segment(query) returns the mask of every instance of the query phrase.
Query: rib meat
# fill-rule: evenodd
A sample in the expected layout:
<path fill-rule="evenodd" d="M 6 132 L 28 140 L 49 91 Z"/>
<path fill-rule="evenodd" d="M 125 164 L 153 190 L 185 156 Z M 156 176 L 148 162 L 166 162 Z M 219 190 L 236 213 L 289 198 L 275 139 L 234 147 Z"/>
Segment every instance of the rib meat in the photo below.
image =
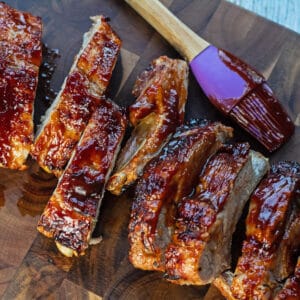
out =
<path fill-rule="evenodd" d="M 215 153 L 221 146 L 224 141 L 232 135 L 232 129 L 219 123 L 213 123 L 200 126 L 196 124 L 180 127 L 169 142 L 160 153 L 157 157 L 153 158 L 146 167 L 144 173 L 137 183 L 135 199 L 132 206 L 131 217 L 129 227 L 129 232 L 130 250 L 129 257 L 131 262 L 135 267 L 147 270 L 157 270 L 164 271 L 164 252 L 170 241 L 173 229 L 174 205 L 183 197 L 188 195 L 191 191 L 203 166 L 209 157 Z"/>
<path fill-rule="evenodd" d="M 39 67 L 42 59 L 42 46 L 41 42 L 42 30 L 42 23 L 40 18 L 24 12 L 19 11 L 10 7 L 4 3 L 0 1 L 0 106 L 0 122 L 1 126 L 0 137 L 0 167 L 24 170 L 26 167 L 25 163 L 33 141 L 33 110 L 38 78 Z"/>
<path fill-rule="evenodd" d="M 299 256 L 294 273 L 291 277 L 287 279 L 283 287 L 277 294 L 274 300 L 299 300 L 300 298 L 300 258 Z"/>
<path fill-rule="evenodd" d="M 150 68 L 143 72 L 137 80 L 132 93 L 137 97 L 136 102 L 129 107 L 129 111 L 131 124 L 135 127 L 130 137 L 122 151 L 118 160 L 116 169 L 108 184 L 108 190 L 117 195 L 121 193 L 125 186 L 132 184 L 142 172 L 145 165 L 161 150 L 177 127 L 182 124 L 184 116 L 184 110 L 187 94 L 188 67 L 185 61 L 176 59 L 172 59 L 162 56 L 152 62 Z"/>
<path fill-rule="evenodd" d="M 65 81 L 59 94 L 47 112 L 47 116 L 37 136 L 31 151 L 31 155 L 35 158 L 41 167 L 48 172 L 53 173 L 57 176 L 60 176 L 70 157 L 72 152 L 76 145 L 93 112 L 99 104 L 101 97 L 105 92 L 110 80 L 117 58 L 121 45 L 121 41 L 113 31 L 103 16 L 91 17 L 94 23 L 90 31 L 85 34 L 82 47 Z"/>
<path fill-rule="evenodd" d="M 293 253 L 299 248 L 300 242 L 300 222 L 299 207 L 300 191 L 300 164 L 289 162 L 280 162 L 272 167 L 270 174 L 262 182 L 251 197 L 250 207 L 246 222 L 246 239 L 243 244 L 242 252 L 242 256 L 239 258 L 231 288 L 234 296 L 238 299 L 272 299 L 272 294 L 278 283 L 277 281 L 290 274 L 293 270 Z"/>
<path fill-rule="evenodd" d="M 251 151 L 249 144 L 224 145 L 207 163 L 201 175 L 196 194 L 191 197 L 187 197 L 179 201 L 176 219 L 174 235 L 165 255 L 166 259 L 166 271 L 168 280 L 178 284 L 187 284 L 202 285 L 210 283 L 222 272 L 230 267 L 231 255 L 231 241 L 233 233 L 244 206 L 254 189 L 268 169 L 268 160 L 258 153 Z"/>
<path fill-rule="evenodd" d="M 272 274 L 277 281 L 280 282 L 290 276 L 294 269 L 295 263 L 297 258 L 296 254 L 300 251 L 300 212 L 299 207 L 296 209 L 296 205 L 292 205 L 293 207 L 291 208 L 290 215 L 287 219 L 287 222 L 283 237 L 279 244 L 272 270 Z M 299 195 L 298 197 L 299 201 L 300 199 Z"/>
<path fill-rule="evenodd" d="M 88 245 L 93 230 L 97 219 L 106 184 L 115 161 L 125 131 L 126 123 L 126 119 L 118 106 L 111 102 L 103 99 L 94 112 L 80 140 L 74 151 L 72 156 L 66 169 L 59 180 L 58 184 L 41 217 L 38 224 L 38 230 L 48 237 L 54 238 L 59 249 L 65 256 L 79 255 L 83 254 Z"/>

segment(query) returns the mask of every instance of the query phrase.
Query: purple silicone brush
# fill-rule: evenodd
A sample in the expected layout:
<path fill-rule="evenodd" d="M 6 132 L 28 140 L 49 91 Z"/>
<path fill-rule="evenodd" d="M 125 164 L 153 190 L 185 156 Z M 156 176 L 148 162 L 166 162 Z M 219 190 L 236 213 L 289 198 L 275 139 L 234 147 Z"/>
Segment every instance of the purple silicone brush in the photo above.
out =
<path fill-rule="evenodd" d="M 191 69 L 203 90 L 213 105 L 225 115 L 230 117 L 268 149 L 271 152 L 277 149 L 290 138 L 294 131 L 294 124 L 280 103 L 275 97 L 263 76 L 235 56 L 223 50 L 217 48 L 201 38 L 178 19 L 163 5 L 157 0 L 124 0 L 131 6 L 168 41 L 184 57 L 190 62 Z"/>

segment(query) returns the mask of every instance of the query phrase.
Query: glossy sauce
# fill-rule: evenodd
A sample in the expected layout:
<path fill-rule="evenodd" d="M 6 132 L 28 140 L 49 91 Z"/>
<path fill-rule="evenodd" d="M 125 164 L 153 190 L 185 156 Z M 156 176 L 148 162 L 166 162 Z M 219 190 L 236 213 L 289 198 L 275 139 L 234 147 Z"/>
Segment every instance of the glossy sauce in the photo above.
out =
<path fill-rule="evenodd" d="M 108 189 L 113 193 L 118 195 L 123 191 L 125 187 L 132 184 L 142 173 L 145 166 L 161 149 L 179 125 L 183 124 L 184 113 L 184 109 L 187 98 L 187 87 L 188 65 L 182 60 L 176 60 L 163 56 L 151 62 L 151 71 L 144 71 L 138 79 L 133 91 L 138 97 L 136 101 L 129 107 L 129 116 L 131 124 L 135 127 L 130 137 L 118 158 L 116 172 L 110 179 L 108 185 Z M 136 94 L 140 91 L 140 95 Z"/>
<path fill-rule="evenodd" d="M 213 46 L 209 46 L 194 59 L 191 63 L 191 67 L 195 75 L 203 90 L 212 103 L 222 112 L 227 115 L 235 105 L 253 89 L 264 81 L 264 79 L 260 74 L 253 70 L 246 64 L 231 54 Z"/>
<path fill-rule="evenodd" d="M 14 152 L 16 146 L 27 154 L 33 139 L 33 119 L 32 121 L 33 105 L 37 85 L 38 75 L 38 67 L 41 62 L 41 31 L 42 29 L 41 20 L 29 14 L 19 12 L 0 2 L 1 15 L 0 13 L 0 26 L 1 30 L 0 43 L 0 97 L 0 125 L 1 129 L 0 138 L 0 165 L 12 168 L 21 168 L 26 158 L 17 150 L 22 159 L 16 158 Z M 14 145 L 11 144 L 14 139 Z"/>
<path fill-rule="evenodd" d="M 296 266 L 294 274 L 289 278 L 287 279 L 285 284 L 284 286 L 279 292 L 276 296 L 275 300 L 296 300 L 300 299 L 300 260 L 298 257 L 298 262 Z"/>
<path fill-rule="evenodd" d="M 59 242 L 65 246 L 75 250 L 80 254 L 88 247 L 87 236 L 91 233 L 92 218 L 88 216 L 84 216 L 75 211 L 66 208 L 62 208 L 59 203 L 53 198 L 51 198 L 46 207 L 44 212 L 41 217 L 38 224 L 38 230 L 42 233 L 49 237 L 53 237 Z"/>
<path fill-rule="evenodd" d="M 112 71 L 116 63 L 117 59 L 121 46 L 121 41 L 117 35 L 116 35 L 102 16 L 102 23 L 97 31 L 94 35 L 89 43 L 80 56 L 78 61 L 77 66 L 88 78 L 91 81 L 96 83 L 101 89 L 104 92 L 108 85 L 112 75 Z"/>
<path fill-rule="evenodd" d="M 66 84 L 57 102 L 57 106 L 51 110 L 51 115 L 35 142 L 34 146 L 31 152 L 32 155 L 46 171 L 54 173 L 56 176 L 60 176 L 70 157 L 72 152 L 78 141 L 92 114 L 98 105 L 105 90 L 108 84 L 107 79 L 111 76 L 118 54 L 121 42 L 102 17 L 102 22 L 81 54 L 76 65 L 72 67 L 72 71 L 68 76 L 66 80 Z M 109 40 L 111 40 L 113 49 L 108 56 Z M 104 52 L 103 47 L 106 49 Z"/>
<path fill-rule="evenodd" d="M 142 223 L 147 224 L 148 231 L 144 233 L 144 240 L 151 239 L 150 237 L 158 234 L 157 229 L 157 224 L 160 213 L 163 206 L 170 207 L 166 209 L 169 210 L 166 219 L 166 226 L 171 226 L 174 222 L 173 218 L 175 212 L 172 206 L 183 197 L 188 195 L 191 191 L 204 164 L 209 156 L 216 150 L 217 146 L 216 137 L 218 130 L 226 132 L 225 134 L 230 134 L 230 130 L 226 127 L 217 130 L 217 125 L 212 124 L 207 126 L 200 127 L 194 126 L 186 130 L 178 129 L 178 134 L 175 134 L 168 144 L 164 147 L 159 156 L 153 159 L 147 166 L 143 175 L 137 184 L 135 200 L 132 207 L 131 221 L 129 227 L 130 232 L 138 231 L 135 227 Z"/>
<path fill-rule="evenodd" d="M 53 230 L 55 239 L 64 245 L 73 249 L 79 253 L 85 249 L 88 245 L 87 240 L 93 230 L 103 195 L 106 182 L 118 149 L 124 135 L 126 124 L 126 118 L 120 108 L 111 102 L 102 99 L 98 106 L 95 110 L 76 148 L 71 160 L 62 176 L 54 193 L 49 203 L 40 220 L 39 225 L 41 232 L 46 231 L 46 235 Z M 76 227 L 78 222 L 79 229 Z M 74 234 L 75 231 L 79 233 Z"/>
<path fill-rule="evenodd" d="M 254 297 L 262 297 L 261 291 L 264 286 L 265 292 L 270 294 L 270 285 L 274 284 L 274 279 L 269 276 L 275 266 L 277 251 L 281 244 L 283 235 L 286 231 L 287 221 L 292 210 L 294 210 L 296 203 L 293 201 L 299 197 L 300 177 L 300 165 L 295 162 L 279 162 L 272 167 L 270 174 L 259 184 L 251 198 L 249 212 L 246 221 L 246 239 L 243 244 L 242 255 L 239 259 L 235 273 L 239 275 L 235 277 L 231 288 L 235 296 L 239 297 L 241 294 Z"/>
<path fill-rule="evenodd" d="M 222 215 L 222 211 L 229 199 L 234 206 L 233 201 L 238 201 L 238 199 L 233 199 L 229 196 L 233 189 L 236 180 L 241 170 L 248 161 L 250 148 L 249 144 L 245 143 L 244 144 L 226 145 L 222 146 L 217 153 L 210 158 L 205 165 L 199 177 L 199 182 L 193 195 L 184 198 L 180 200 L 177 206 L 177 213 L 175 219 L 175 229 L 172 237 L 172 241 L 169 245 L 165 254 L 165 262 L 167 275 L 167 279 L 179 284 L 204 284 L 205 276 L 215 277 L 211 275 L 200 275 L 203 267 L 201 263 L 206 256 L 207 250 L 217 253 L 210 253 L 212 261 L 217 254 L 219 247 L 214 244 L 217 240 L 227 247 L 221 239 L 228 234 L 233 223 L 229 220 L 223 220 L 229 224 L 223 227 L 221 218 L 216 222 L 218 214 Z M 220 237 L 215 233 L 220 231 Z M 210 245 L 214 245 L 217 249 L 212 248 Z M 208 274 L 212 271 L 207 270 Z M 225 247 L 223 251 L 227 251 Z M 222 262 L 225 264 L 226 260 Z"/>
<path fill-rule="evenodd" d="M 170 59 L 164 56 L 163 56 L 153 61 L 149 70 L 144 71 L 138 79 L 134 86 L 133 93 L 138 97 L 134 104 L 129 107 L 130 119 L 131 123 L 135 126 L 144 118 L 148 115 L 153 112 L 159 116 L 164 116 L 164 118 L 171 128 L 161 137 L 162 139 L 171 132 L 174 132 L 175 128 L 183 123 L 184 115 L 184 108 L 187 96 L 187 91 L 185 87 L 185 83 L 187 75 L 187 67 L 183 61 Z M 170 125 L 174 124 L 173 127 Z"/>
<path fill-rule="evenodd" d="M 63 127 L 63 124 L 67 125 L 72 128 L 77 129 L 80 134 L 84 129 L 91 115 L 95 109 L 101 101 L 101 99 L 92 95 L 89 91 L 89 82 L 86 76 L 80 72 L 74 70 L 68 77 L 62 96 L 63 101 L 63 105 L 59 105 L 59 120 Z"/>
<path fill-rule="evenodd" d="M 245 143 L 245 144 L 228 145 L 222 147 L 207 163 L 201 175 L 199 184 L 196 189 L 196 193 L 190 198 L 185 198 L 179 203 L 178 212 L 177 232 L 178 236 L 177 238 L 186 242 L 194 239 L 199 240 L 210 238 L 207 234 L 214 223 L 218 213 L 220 213 L 225 205 L 234 182 L 240 171 L 247 161 L 249 157 L 249 152 L 250 148 L 249 144 Z"/>
<path fill-rule="evenodd" d="M 247 236 L 250 236 L 262 244 L 265 249 L 271 249 L 271 247 L 278 245 L 278 240 L 280 240 L 284 232 L 287 218 L 296 195 L 295 193 L 300 186 L 300 173 L 296 174 L 292 173 L 293 167 L 291 163 L 289 170 L 285 166 L 285 170 L 280 167 L 281 162 L 277 164 L 280 166 L 275 166 L 269 176 L 263 180 L 252 196 L 251 201 L 253 204 L 253 209 L 250 210 L 247 219 L 248 228 L 247 232 Z"/>
<path fill-rule="evenodd" d="M 125 130 L 125 119 L 121 112 L 117 110 L 109 103 L 102 101 L 99 108 L 96 109 L 82 139 L 76 149 L 76 153 L 61 180 L 59 188 L 65 196 L 64 197 L 65 202 L 82 213 L 89 216 L 96 217 L 97 210 L 104 191 L 104 187 L 106 180 L 107 174 L 110 168 L 118 146 L 121 140 Z"/>
<path fill-rule="evenodd" d="M 33 16 L 29 13 L 19 11 L 7 5 L 1 1 L 0 6 L 0 26 L 1 30 L 0 45 L 0 50 L 10 62 L 18 60 L 22 60 L 25 62 L 39 67 L 42 59 L 42 54 L 41 50 L 42 46 L 41 42 L 42 30 L 42 22 L 40 17 Z"/>
<path fill-rule="evenodd" d="M 68 161 L 73 150 L 80 137 L 80 135 L 86 126 L 93 112 L 99 103 L 101 98 L 93 96 L 89 92 L 89 83 L 85 75 L 79 72 L 75 71 L 68 76 L 64 90 L 61 95 L 61 100 L 57 108 L 52 112 L 50 122 L 47 123 L 41 135 L 36 140 L 32 154 L 35 158 L 42 159 L 43 165 L 52 170 L 62 170 Z"/>
<path fill-rule="evenodd" d="M 255 88 L 250 94 L 236 105 L 231 111 L 229 115 L 241 126 L 264 145 L 270 152 L 274 151 L 287 141 L 293 133 L 295 127 L 293 122 L 281 105 L 275 97 L 269 87 L 265 83 Z"/>
<path fill-rule="evenodd" d="M 300 298 L 300 279 L 298 278 L 293 277 L 287 280 L 289 280 L 289 281 L 287 285 L 280 291 L 278 295 L 276 295 L 276 300 L 299 300 Z"/>
<path fill-rule="evenodd" d="M 102 82 L 105 82 L 106 87 L 109 82 L 112 74 L 111 71 L 116 62 L 117 55 L 120 50 L 120 46 L 119 42 L 118 44 L 113 41 L 106 36 L 97 33 L 95 37 L 103 40 L 103 44 L 102 55 L 100 56 L 96 56 L 93 68 L 90 70 L 88 76 L 92 77 L 93 78 L 95 77 L 101 79 Z"/>

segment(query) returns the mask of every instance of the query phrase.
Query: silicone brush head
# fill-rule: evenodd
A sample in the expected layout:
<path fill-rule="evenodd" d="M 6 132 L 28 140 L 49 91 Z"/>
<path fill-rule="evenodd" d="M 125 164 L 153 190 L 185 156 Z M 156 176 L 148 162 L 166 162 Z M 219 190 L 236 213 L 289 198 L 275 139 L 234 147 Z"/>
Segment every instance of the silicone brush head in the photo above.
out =
<path fill-rule="evenodd" d="M 198 82 L 213 105 L 221 111 L 225 115 L 230 117 L 255 138 L 271 152 L 277 149 L 287 141 L 294 132 L 294 124 L 280 103 L 276 98 L 267 83 L 264 77 L 254 70 L 248 65 L 229 53 L 213 46 L 209 46 L 191 61 L 190 66 Z"/>

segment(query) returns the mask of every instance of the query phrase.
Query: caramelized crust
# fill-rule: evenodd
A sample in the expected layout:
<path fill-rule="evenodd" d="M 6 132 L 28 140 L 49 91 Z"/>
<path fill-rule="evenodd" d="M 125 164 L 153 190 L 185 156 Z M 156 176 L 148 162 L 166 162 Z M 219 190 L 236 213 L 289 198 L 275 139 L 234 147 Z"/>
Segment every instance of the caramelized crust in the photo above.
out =
<path fill-rule="evenodd" d="M 89 241 L 97 219 L 106 184 L 118 152 L 125 131 L 126 123 L 126 119 L 118 106 L 109 101 L 102 100 L 99 104 L 92 116 L 74 152 L 66 169 L 61 177 L 57 186 L 39 221 L 38 230 L 46 236 L 54 238 L 60 250 L 67 256 L 78 255 L 84 254 L 85 250 L 88 246 Z"/>
<path fill-rule="evenodd" d="M 42 30 L 42 23 L 40 18 L 24 12 L 19 11 L 10 7 L 4 3 L 0 2 L 0 106 L 0 121 L 1 125 L 0 140 L 0 167 L 4 167 L 14 169 L 26 169 L 25 162 L 33 142 L 33 108 L 38 78 L 38 72 L 42 57 L 42 46 L 41 42 Z"/>
<path fill-rule="evenodd" d="M 275 259 L 273 264 L 274 266 L 272 269 L 272 274 L 276 280 L 276 281 L 281 282 L 291 275 L 293 273 L 295 265 L 297 258 L 297 254 L 300 249 L 300 210 L 296 205 L 292 205 L 291 211 L 286 223 L 287 223 L 285 231 L 282 239 L 279 244 Z"/>
<path fill-rule="evenodd" d="M 299 222 L 299 208 L 297 203 L 300 197 L 300 165 L 296 163 L 280 162 L 272 168 L 271 172 L 261 183 L 252 196 L 249 211 L 246 222 L 246 239 L 243 244 L 242 255 L 239 259 L 231 289 L 235 297 L 239 299 L 270 299 L 273 291 L 277 284 L 275 280 L 277 276 L 275 272 L 278 268 L 275 263 L 285 263 L 283 262 L 278 262 L 276 258 L 281 244 L 285 242 L 285 235 L 295 223 Z M 297 247 L 299 243 L 300 233 L 298 233 L 292 247 L 287 254 L 291 257 L 294 251 L 293 247 Z"/>
<path fill-rule="evenodd" d="M 129 257 L 131 262 L 135 267 L 147 270 L 164 270 L 164 262 L 163 253 L 170 240 L 173 225 L 174 211 L 174 204 L 184 196 L 187 196 L 196 182 L 197 178 L 206 160 L 220 148 L 222 142 L 232 136 L 232 129 L 217 123 L 207 125 L 199 126 L 195 124 L 190 127 L 184 126 L 179 129 L 157 157 L 152 159 L 146 167 L 144 172 L 137 185 L 135 199 L 132 206 L 131 217 L 129 227 L 129 232 L 130 250 Z"/>
<path fill-rule="evenodd" d="M 300 258 L 298 258 L 298 259 L 294 273 L 291 277 L 287 279 L 283 287 L 277 294 L 274 300 L 296 300 L 300 299 Z"/>
<path fill-rule="evenodd" d="M 0 25 L 1 31 L 0 42 L 1 64 L 5 62 L 16 67 L 21 64 L 32 65 L 38 67 L 40 66 L 42 58 L 41 44 L 42 28 L 42 22 L 40 17 L 33 16 L 29 13 L 19 11 L 9 6 L 3 2 L 0 2 Z M 38 71 L 37 67 L 36 71 Z"/>
<path fill-rule="evenodd" d="M 94 34 L 90 41 L 87 45 L 83 50 L 78 59 L 77 66 L 87 77 L 89 81 L 93 82 L 101 91 L 101 93 L 104 93 L 110 81 L 112 74 L 121 45 L 121 41 L 117 35 L 109 25 L 104 17 L 100 16 L 101 20 L 101 24 L 99 28 Z M 96 23 L 100 21 L 98 16 L 96 17 L 92 17 L 91 20 Z M 86 39 L 90 37 L 85 37 Z"/>
<path fill-rule="evenodd" d="M 70 248 L 75 255 L 83 254 L 87 247 L 88 249 L 88 244 L 95 222 L 92 217 L 83 215 L 69 207 L 63 205 L 64 197 L 57 194 L 52 196 L 45 209 L 39 221 L 37 229 L 48 238 L 53 238 L 66 247 Z"/>
<path fill-rule="evenodd" d="M 201 285 L 209 283 L 222 272 L 230 266 L 231 237 L 243 208 L 251 193 L 269 167 L 266 159 L 250 151 L 249 143 L 223 146 L 207 163 L 200 177 L 200 181 L 195 196 L 183 198 L 178 205 L 174 234 L 171 243 L 166 252 L 166 269 L 168 280 L 178 284 L 192 284 Z"/>
<path fill-rule="evenodd" d="M 70 157 L 72 151 L 80 138 L 81 134 L 88 122 L 92 112 L 99 104 L 100 98 L 92 95 L 88 90 L 89 82 L 85 75 L 77 71 L 73 71 L 68 77 L 63 91 L 60 96 L 61 101 L 57 108 L 51 112 L 50 120 L 43 129 L 43 131 L 35 141 L 34 148 L 30 154 L 37 159 L 39 163 L 46 171 L 53 172 L 58 176 L 62 171 Z"/>
<path fill-rule="evenodd" d="M 54 173 L 56 176 L 60 176 L 70 157 L 73 150 L 77 143 L 93 112 L 101 101 L 101 97 L 104 93 L 109 83 L 117 58 L 122 43 L 102 16 L 97 16 L 92 18 L 94 24 L 90 31 L 85 34 L 82 48 L 67 77 L 61 91 L 50 108 L 48 116 L 43 125 L 41 130 L 36 139 L 31 151 L 31 155 L 36 159 L 41 167 L 48 172 Z"/>
<path fill-rule="evenodd" d="M 118 160 L 116 170 L 113 176 L 111 177 L 107 188 L 113 193 L 117 195 L 121 193 L 125 186 L 132 184 L 142 172 L 144 167 L 150 159 L 157 155 L 175 130 L 183 122 L 184 114 L 184 108 L 187 97 L 187 84 L 188 68 L 185 61 L 172 59 L 162 56 L 152 62 L 150 68 L 146 70 L 139 76 L 133 89 L 133 93 L 137 98 L 136 102 L 129 107 L 130 120 L 132 125 L 135 126 L 130 138 L 123 149 Z"/>
<path fill-rule="evenodd" d="M 232 294 L 231 287 L 231 286 L 233 278 L 233 273 L 230 271 L 225 271 L 213 281 L 213 285 L 218 288 L 222 295 L 228 300 L 239 300 Z"/>

